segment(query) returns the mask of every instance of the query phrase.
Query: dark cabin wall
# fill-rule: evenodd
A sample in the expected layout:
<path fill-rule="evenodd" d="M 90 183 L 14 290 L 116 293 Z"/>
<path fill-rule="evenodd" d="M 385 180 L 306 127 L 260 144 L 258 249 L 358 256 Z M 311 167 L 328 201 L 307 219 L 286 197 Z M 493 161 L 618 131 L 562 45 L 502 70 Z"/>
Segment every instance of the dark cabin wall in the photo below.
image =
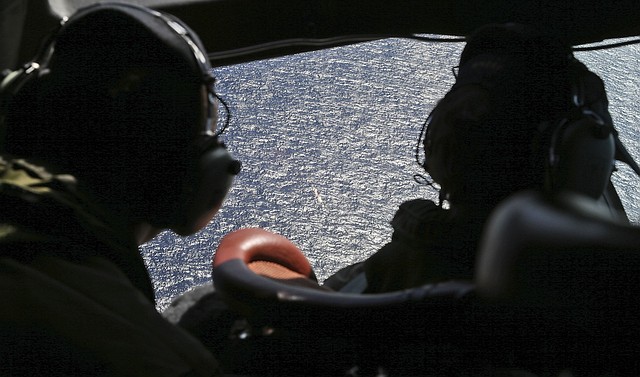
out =
<path fill-rule="evenodd" d="M 211 55 L 214 65 L 224 65 L 312 50 L 392 36 L 402 36 L 418 33 L 463 36 L 482 24 L 497 22 L 518 22 L 538 25 L 543 29 L 561 36 L 573 45 L 613 38 L 640 35 L 640 2 L 636 0 L 602 1 L 598 0 L 391 0 L 135 0 L 127 2 L 141 4 L 169 12 L 184 20 L 199 34 Z M 2 70 L 16 61 L 25 62 L 34 55 L 43 38 L 54 28 L 59 18 L 68 15 L 78 8 L 99 1 L 93 0 L 2 0 L 0 50 L 8 59 L 2 62 Z M 2 8 L 11 3 L 28 3 L 22 36 L 17 22 L 5 23 L 5 19 L 14 19 Z M 231 49 L 239 54 L 227 54 Z M 16 56 L 16 46 L 20 46 Z"/>

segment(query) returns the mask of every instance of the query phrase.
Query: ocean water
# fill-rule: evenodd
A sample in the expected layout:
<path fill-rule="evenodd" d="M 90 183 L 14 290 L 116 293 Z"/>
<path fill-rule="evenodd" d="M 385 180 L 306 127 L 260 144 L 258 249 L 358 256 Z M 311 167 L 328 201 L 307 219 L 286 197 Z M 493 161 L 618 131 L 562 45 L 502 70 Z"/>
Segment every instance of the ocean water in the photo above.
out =
<path fill-rule="evenodd" d="M 245 227 L 260 227 L 285 235 L 302 249 L 321 281 L 343 266 L 364 259 L 390 239 L 391 229 L 389 223 L 398 205 L 405 200 L 418 197 L 437 198 L 437 192 L 414 181 L 413 175 L 422 171 L 415 162 L 415 147 L 423 122 L 439 98 L 443 96 L 455 80 L 451 72 L 464 45 L 460 43 L 430 43 L 408 40 L 390 39 L 220 68 L 215 73 L 219 79 L 218 90 L 231 106 L 232 122 L 224 137 L 229 149 L 244 165 L 218 216 L 203 231 L 188 237 L 179 237 L 170 232 L 165 232 L 141 248 L 156 290 L 158 309 L 162 310 L 179 294 L 211 280 L 210 262 L 221 237 L 233 230 Z M 640 160 L 638 99 L 640 95 L 640 53 L 638 45 L 615 49 L 575 54 L 604 79 L 608 91 L 612 116 L 623 140 L 636 159 Z M 621 166 L 613 178 L 631 219 L 635 223 L 640 222 L 640 180 L 626 166 Z"/>

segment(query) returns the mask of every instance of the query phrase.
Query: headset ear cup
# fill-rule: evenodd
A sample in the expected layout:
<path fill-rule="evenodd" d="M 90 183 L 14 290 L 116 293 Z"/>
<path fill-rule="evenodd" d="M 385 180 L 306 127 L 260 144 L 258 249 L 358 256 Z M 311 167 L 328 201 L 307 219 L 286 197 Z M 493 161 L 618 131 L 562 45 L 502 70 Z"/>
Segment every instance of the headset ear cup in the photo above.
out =
<path fill-rule="evenodd" d="M 15 71 L 10 72 L 5 76 L 0 84 L 0 125 L 4 128 L 4 122 L 10 103 L 15 95 L 23 85 L 26 80 L 27 80 L 28 74 L 26 74 L 25 69 L 20 69 Z"/>
<path fill-rule="evenodd" d="M 614 167 L 615 143 L 613 135 L 609 132 L 601 133 L 603 126 L 591 117 L 585 116 L 572 122 L 564 128 L 556 146 L 555 162 L 551 168 L 553 191 L 566 190 L 581 193 L 597 200 L 601 196 L 608 183 Z"/>
<path fill-rule="evenodd" d="M 188 185 L 183 196 L 184 202 L 179 207 L 177 217 L 183 219 L 171 229 L 182 236 L 194 233 L 204 227 L 218 211 L 231 187 L 235 175 L 239 173 L 242 164 L 234 159 L 222 143 L 216 142 L 213 146 L 200 155 L 195 164 L 195 168 L 191 177 L 187 179 Z"/>
<path fill-rule="evenodd" d="M 14 102 L 19 103 L 23 108 L 25 101 L 31 101 L 35 102 L 34 96 L 37 91 L 35 88 L 40 86 L 42 80 L 41 76 L 46 77 L 36 63 L 29 63 L 23 68 L 12 72 L 7 75 L 2 82 L 0 89 L 0 151 L 6 151 L 6 140 L 9 124 L 11 124 L 11 118 L 15 117 L 15 111 L 17 108 L 13 106 Z M 18 109 L 25 113 L 30 111 L 26 109 Z M 31 115 L 27 113 L 22 115 Z"/>
<path fill-rule="evenodd" d="M 13 94 L 13 88 L 15 81 L 21 73 L 22 70 L 18 70 L 7 73 L 3 78 L 0 84 L 0 151 L 4 151 L 4 147 L 6 134 L 6 127 L 5 122 L 8 110 L 9 104 L 12 98 Z"/>

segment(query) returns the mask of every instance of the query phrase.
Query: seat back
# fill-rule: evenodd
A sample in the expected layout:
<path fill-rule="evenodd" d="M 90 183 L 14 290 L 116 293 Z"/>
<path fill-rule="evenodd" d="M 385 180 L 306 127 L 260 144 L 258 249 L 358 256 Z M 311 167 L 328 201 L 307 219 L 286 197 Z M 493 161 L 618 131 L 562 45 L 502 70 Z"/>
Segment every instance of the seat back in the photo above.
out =
<path fill-rule="evenodd" d="M 379 367 L 403 375 L 438 369 L 453 359 L 462 360 L 470 332 L 472 309 L 473 285 L 469 282 L 446 282 L 385 294 L 359 294 L 335 292 L 318 285 L 307 260 L 299 249 L 284 237 L 259 228 L 236 230 L 222 238 L 213 261 L 213 280 L 216 290 L 230 306 L 239 312 L 246 320 L 242 339 L 230 344 L 226 363 L 234 373 L 269 375 L 270 371 L 276 375 L 345 375 L 358 368 L 361 373 L 374 374 Z M 441 360 L 432 355 L 444 352 L 449 356 Z"/>
<path fill-rule="evenodd" d="M 327 325 L 322 331 L 353 336 L 372 336 L 372 329 L 385 329 L 385 333 L 393 332 L 393 337 L 402 332 L 418 333 L 427 322 L 429 327 L 437 327 L 440 321 L 450 323 L 453 315 L 467 305 L 473 294 L 473 285 L 469 282 L 449 282 L 424 286 L 413 289 L 383 294 L 355 294 L 334 292 L 319 285 L 305 256 L 292 242 L 280 235 L 256 228 L 247 228 L 232 232 L 223 238 L 213 259 L 213 278 L 217 291 L 235 308 L 254 321 L 273 326 L 308 331 Z M 423 311 L 424 317 L 449 309 L 451 315 L 443 318 L 439 315 L 426 321 L 415 321 L 416 311 Z M 416 327 L 408 329 L 406 323 L 413 323 Z"/>
<path fill-rule="evenodd" d="M 549 199 L 538 193 L 528 192 L 515 195 L 499 206 L 488 221 L 477 263 L 476 285 L 479 297 L 495 302 L 526 308 L 538 308 L 552 317 L 565 319 L 568 324 L 576 325 L 590 333 L 609 334 L 634 332 L 639 333 L 637 316 L 640 303 L 637 297 L 640 286 L 640 228 L 611 219 L 607 209 L 600 208 L 595 201 L 573 194 L 561 194 Z"/>
<path fill-rule="evenodd" d="M 639 279 L 638 229 L 602 219 L 570 200 L 551 202 L 531 193 L 512 198 L 491 217 L 479 260 L 477 282 L 447 282 L 382 294 L 356 294 L 333 292 L 318 285 L 306 258 L 296 246 L 284 237 L 261 229 L 242 229 L 228 234 L 221 242 L 213 261 L 213 279 L 217 292 L 248 321 L 247 327 L 260 337 L 230 344 L 227 353 L 231 370 L 248 374 L 273 369 L 274 374 L 297 373 L 328 375 L 343 373 L 351 367 L 382 367 L 399 375 L 427 375 L 447 371 L 454 375 L 467 375 L 483 364 L 501 367 L 547 368 L 586 367 L 627 365 L 640 351 L 635 343 L 639 332 L 631 300 Z M 630 325 L 633 336 L 628 336 Z"/>

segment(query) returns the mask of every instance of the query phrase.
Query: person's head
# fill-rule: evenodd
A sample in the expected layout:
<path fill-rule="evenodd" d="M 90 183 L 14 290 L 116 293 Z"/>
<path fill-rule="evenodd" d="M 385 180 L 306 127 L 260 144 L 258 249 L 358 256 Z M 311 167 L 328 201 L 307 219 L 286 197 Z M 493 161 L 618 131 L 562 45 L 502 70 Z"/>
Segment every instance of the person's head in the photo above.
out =
<path fill-rule="evenodd" d="M 214 77 L 202 44 L 194 33 L 184 23 L 169 15 L 124 3 L 104 3 L 82 9 L 72 16 L 54 36 L 52 42 L 41 55 L 41 69 L 29 79 L 12 98 L 6 116 L 4 151 L 19 157 L 36 159 L 50 163 L 62 173 L 72 174 L 105 205 L 109 206 L 135 222 L 145 222 L 157 228 L 170 228 L 181 234 L 191 233 L 204 226 L 218 209 L 237 167 L 217 138 L 214 128 L 216 123 L 215 94 L 213 90 Z"/>
<path fill-rule="evenodd" d="M 509 24 L 505 25 L 490 25 L 479 29 L 469 37 L 461 55 L 456 83 L 435 108 L 431 114 L 424 141 L 425 159 L 424 166 L 435 182 L 440 184 L 444 196 L 453 205 L 464 205 L 488 211 L 508 195 L 522 189 L 541 188 L 549 185 L 549 152 L 554 134 L 563 122 L 574 116 L 572 108 L 582 116 L 583 107 L 574 103 L 572 96 L 577 81 L 590 79 L 584 105 L 597 108 L 597 112 L 610 126 L 611 120 L 607 111 L 607 100 L 601 80 L 573 57 L 570 48 L 556 39 L 520 25 Z M 613 162 L 611 156 L 605 174 L 607 181 Z"/>

